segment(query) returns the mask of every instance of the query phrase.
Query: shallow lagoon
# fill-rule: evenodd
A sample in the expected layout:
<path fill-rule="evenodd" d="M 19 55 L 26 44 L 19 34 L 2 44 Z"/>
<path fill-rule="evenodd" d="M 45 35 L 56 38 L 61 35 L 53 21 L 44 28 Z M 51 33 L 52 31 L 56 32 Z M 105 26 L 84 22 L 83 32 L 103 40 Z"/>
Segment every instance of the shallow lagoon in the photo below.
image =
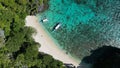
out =
<path fill-rule="evenodd" d="M 39 15 L 40 19 L 43 18 L 47 18 L 49 21 L 43 23 L 43 24 L 45 27 L 54 38 L 60 45 L 60 47 L 67 51 L 66 53 L 69 54 L 73 55 L 73 56 L 78 58 L 81 59 L 85 56 L 89 55 L 91 50 L 93 50 L 104 45 L 108 45 L 107 46 L 111 45 L 116 47 L 120 47 L 120 1 L 118 0 L 80 0 L 80 2 L 75 2 L 78 0 L 50 0 L 49 3 L 49 9 Z M 61 23 L 62 25 L 58 30 L 54 31 L 52 31 L 53 27 L 58 23 Z"/>

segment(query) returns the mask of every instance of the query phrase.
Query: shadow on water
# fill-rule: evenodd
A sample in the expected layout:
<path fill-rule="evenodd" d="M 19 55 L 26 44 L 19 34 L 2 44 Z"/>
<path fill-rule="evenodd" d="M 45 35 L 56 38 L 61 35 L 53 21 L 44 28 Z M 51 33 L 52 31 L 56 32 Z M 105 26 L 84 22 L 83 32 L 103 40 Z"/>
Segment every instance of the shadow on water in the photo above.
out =
<path fill-rule="evenodd" d="M 108 46 L 104 46 L 102 47 L 101 47 L 95 50 L 91 51 L 91 55 L 89 56 L 84 57 L 81 62 L 79 67 L 76 68 L 120 68 L 120 49 L 115 47 Z"/>

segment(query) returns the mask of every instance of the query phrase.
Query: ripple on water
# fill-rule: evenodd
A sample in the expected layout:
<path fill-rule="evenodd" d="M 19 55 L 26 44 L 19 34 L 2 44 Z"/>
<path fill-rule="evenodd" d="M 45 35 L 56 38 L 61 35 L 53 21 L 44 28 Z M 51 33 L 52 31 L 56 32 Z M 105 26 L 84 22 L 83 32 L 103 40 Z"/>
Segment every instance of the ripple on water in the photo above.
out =
<path fill-rule="evenodd" d="M 91 50 L 96 49 L 96 48 L 101 46 L 105 44 L 106 45 L 112 45 L 118 47 L 120 47 L 120 10 L 120 1 L 116 0 L 80 0 L 82 1 L 78 3 L 77 4 L 75 0 L 50 0 L 49 5 L 50 5 L 49 9 L 44 12 L 41 14 L 40 15 L 41 18 L 46 17 L 49 21 L 43 24 L 50 33 L 60 45 L 65 50 L 72 55 L 81 59 L 85 56 L 89 55 Z M 51 31 L 54 26 L 54 25 L 59 22 L 63 25 L 56 31 L 54 32 Z M 114 5 L 114 7 L 111 6 Z"/>

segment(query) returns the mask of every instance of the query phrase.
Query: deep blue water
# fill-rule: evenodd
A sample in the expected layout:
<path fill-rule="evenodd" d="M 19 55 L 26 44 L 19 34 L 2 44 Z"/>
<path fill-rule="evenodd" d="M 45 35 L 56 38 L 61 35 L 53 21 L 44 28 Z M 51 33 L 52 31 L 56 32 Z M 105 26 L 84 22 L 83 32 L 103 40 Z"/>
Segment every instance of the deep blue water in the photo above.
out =
<path fill-rule="evenodd" d="M 89 55 L 91 50 L 93 50 L 104 45 L 109 46 L 111 46 L 120 47 L 120 0 L 50 0 L 49 3 L 49 9 L 44 12 L 40 14 L 39 13 L 40 20 L 46 18 L 50 21 L 42 23 L 45 27 L 59 44 L 60 44 L 60 48 L 61 47 L 69 53 L 67 54 L 70 54 L 80 59 L 81 59 L 85 56 Z M 53 27 L 58 23 L 60 23 L 62 24 L 60 28 L 58 30 L 54 31 L 52 31 Z"/>

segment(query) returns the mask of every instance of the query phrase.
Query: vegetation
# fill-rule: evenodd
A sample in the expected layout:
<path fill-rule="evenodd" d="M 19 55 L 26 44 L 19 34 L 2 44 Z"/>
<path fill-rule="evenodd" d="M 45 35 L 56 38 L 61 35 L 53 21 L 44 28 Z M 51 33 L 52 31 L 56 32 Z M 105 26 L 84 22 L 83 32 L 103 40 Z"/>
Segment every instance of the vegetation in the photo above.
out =
<path fill-rule="evenodd" d="M 1 27 L 0 33 L 2 36 L 0 35 L 0 68 L 64 68 L 63 63 L 57 60 L 53 59 L 53 57 L 49 55 L 42 53 L 38 52 L 38 47 L 40 47 L 40 45 L 34 41 L 32 37 L 31 37 L 33 33 L 37 33 L 36 32 L 33 28 L 29 27 L 25 27 L 24 24 L 25 26 L 24 18 L 25 20 L 26 15 L 30 14 L 34 14 L 38 12 L 38 10 L 37 8 L 42 4 L 47 2 L 49 0 L 0 0 L 0 29 Z M 4 30 L 4 33 L 2 33 L 1 30 Z M 4 45 L 6 46 L 3 46 Z"/>
<path fill-rule="evenodd" d="M 101 47 L 95 50 L 91 51 L 91 55 L 89 56 L 84 57 L 82 61 L 81 62 L 80 67 L 77 68 L 81 68 L 81 66 L 84 68 L 120 68 L 120 63 L 119 65 L 120 61 L 120 48 L 118 48 L 110 46 L 105 46 Z"/>
<path fill-rule="evenodd" d="M 4 41 L 5 36 L 4 35 L 4 31 L 0 29 L 0 48 L 4 46 L 5 40 Z"/>

